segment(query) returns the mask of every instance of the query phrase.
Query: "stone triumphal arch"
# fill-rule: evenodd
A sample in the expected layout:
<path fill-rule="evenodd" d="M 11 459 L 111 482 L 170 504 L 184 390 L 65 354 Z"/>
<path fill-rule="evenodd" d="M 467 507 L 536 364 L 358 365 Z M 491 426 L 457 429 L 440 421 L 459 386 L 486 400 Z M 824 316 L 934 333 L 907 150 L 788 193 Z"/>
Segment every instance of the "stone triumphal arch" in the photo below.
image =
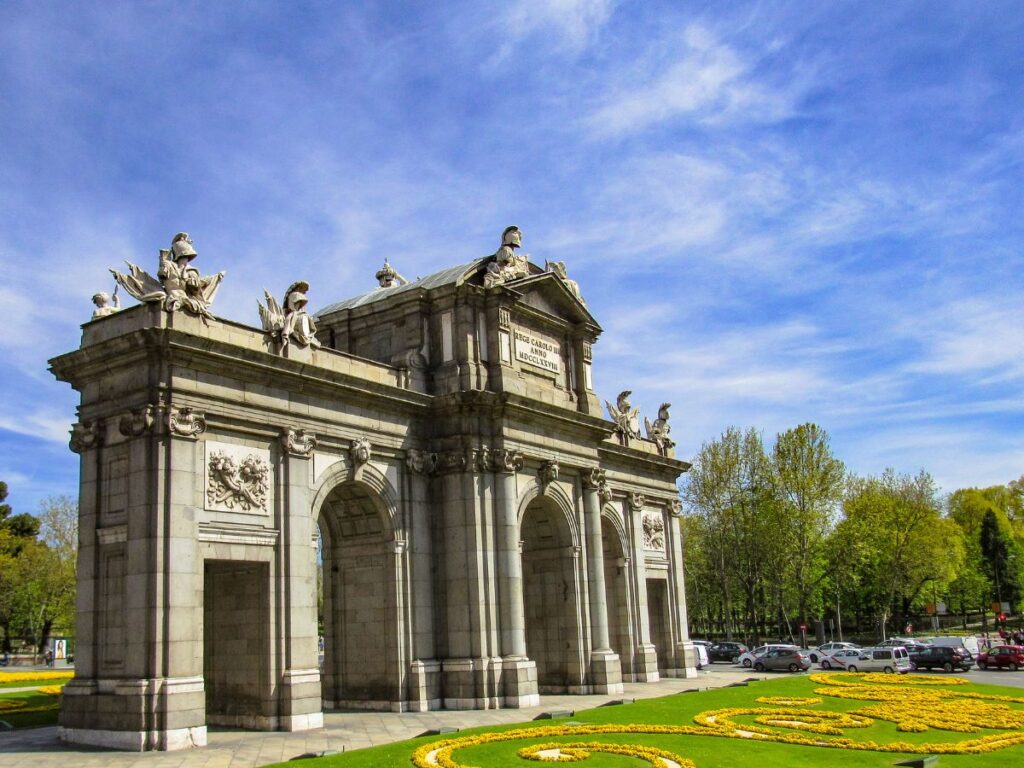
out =
<path fill-rule="evenodd" d="M 693 674 L 694 656 L 687 635 L 676 480 L 689 466 L 674 457 L 666 405 L 641 436 L 639 415 L 624 391 L 605 416 L 592 384 L 593 349 L 601 330 L 561 262 L 540 268 L 518 253 L 520 231 L 510 226 L 497 253 L 409 283 L 385 262 L 374 290 L 308 314 L 306 282 L 293 282 L 281 303 L 267 293 L 258 328 L 219 318 L 210 309 L 224 275 L 201 276 L 191 240 L 182 232 L 160 256 L 156 278 L 134 265 L 114 278 L 140 304 L 121 310 L 99 303 L 77 350 L 51 360 L 53 373 L 82 394 L 70 442 L 81 464 L 76 675 L 64 690 L 60 724 L 64 740 L 130 749 L 173 749 L 205 744 L 207 726 L 294 730 L 320 727 L 325 707 L 407 711 L 531 706 L 545 693 L 619 692 L 623 682 Z M 318 643 L 317 545 L 322 553 L 323 654 Z"/>

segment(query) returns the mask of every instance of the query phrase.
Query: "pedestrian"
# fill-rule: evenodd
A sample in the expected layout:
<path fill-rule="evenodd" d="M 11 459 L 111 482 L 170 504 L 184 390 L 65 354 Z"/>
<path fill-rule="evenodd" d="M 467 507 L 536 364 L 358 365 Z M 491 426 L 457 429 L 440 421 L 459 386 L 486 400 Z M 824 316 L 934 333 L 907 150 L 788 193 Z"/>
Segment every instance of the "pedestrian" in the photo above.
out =
<path fill-rule="evenodd" d="M 46 666 L 53 668 L 54 664 L 54 655 L 51 649 L 47 648 L 44 655 Z"/>

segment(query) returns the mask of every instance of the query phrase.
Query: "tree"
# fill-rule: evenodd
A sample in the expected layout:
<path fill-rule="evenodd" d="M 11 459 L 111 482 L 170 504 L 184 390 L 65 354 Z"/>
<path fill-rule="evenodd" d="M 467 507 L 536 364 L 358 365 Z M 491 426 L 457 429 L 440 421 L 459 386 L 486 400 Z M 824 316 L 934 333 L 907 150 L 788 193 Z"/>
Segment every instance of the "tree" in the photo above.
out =
<path fill-rule="evenodd" d="M 984 570 L 991 580 L 994 589 L 993 596 L 996 602 L 1007 601 L 1016 604 L 1019 598 L 1019 585 L 1015 571 L 1016 549 L 1011 533 L 1000 525 L 999 517 L 995 511 L 990 509 L 984 514 L 979 534 L 979 540 Z"/>
<path fill-rule="evenodd" d="M 925 585 L 931 582 L 945 586 L 957 575 L 963 563 L 965 550 L 962 534 L 955 522 L 941 516 L 935 485 L 930 475 L 923 471 L 912 477 L 887 469 L 882 476 L 850 480 L 843 504 L 845 517 L 835 530 L 836 543 L 845 544 L 846 557 L 867 605 L 875 614 L 883 637 L 887 636 L 887 627 L 895 610 L 906 606 L 920 595 Z"/>
<path fill-rule="evenodd" d="M 772 454 L 776 494 L 783 509 L 780 518 L 784 523 L 793 543 L 791 564 L 798 614 L 804 624 L 808 619 L 812 592 L 818 589 L 825 572 L 824 543 L 834 521 L 836 506 L 842 497 L 845 472 L 844 464 L 832 455 L 827 432 L 813 423 L 806 423 L 778 435 Z"/>

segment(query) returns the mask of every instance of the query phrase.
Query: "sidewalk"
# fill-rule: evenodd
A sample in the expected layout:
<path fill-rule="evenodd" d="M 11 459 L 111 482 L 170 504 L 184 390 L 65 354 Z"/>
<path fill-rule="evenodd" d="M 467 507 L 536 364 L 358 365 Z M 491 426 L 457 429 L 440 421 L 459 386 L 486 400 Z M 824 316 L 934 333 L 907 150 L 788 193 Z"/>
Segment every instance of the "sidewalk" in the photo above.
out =
<path fill-rule="evenodd" d="M 347 751 L 408 739 L 440 727 L 470 728 L 477 726 L 509 724 L 534 720 L 541 713 L 556 710 L 578 711 L 593 708 L 619 698 L 653 698 L 687 690 L 720 687 L 746 679 L 754 674 L 746 670 L 728 668 L 701 672 L 696 678 L 663 680 L 656 683 L 626 683 L 624 696 L 589 695 L 581 696 L 559 695 L 542 696 L 541 706 L 532 708 L 414 713 L 338 712 L 325 713 L 325 728 L 299 733 L 210 730 L 207 747 L 173 752 L 128 753 L 64 745 L 57 740 L 55 726 L 0 734 L 0 765 L 4 768 L 48 768 L 63 764 L 84 768 L 252 768 L 324 750 Z"/>

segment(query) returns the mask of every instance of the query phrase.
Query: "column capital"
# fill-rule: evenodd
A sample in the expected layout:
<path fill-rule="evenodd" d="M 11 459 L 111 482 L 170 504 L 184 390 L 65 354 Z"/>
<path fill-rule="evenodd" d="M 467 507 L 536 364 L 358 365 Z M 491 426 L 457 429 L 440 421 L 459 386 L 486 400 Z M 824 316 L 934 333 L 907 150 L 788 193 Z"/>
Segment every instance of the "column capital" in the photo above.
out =
<path fill-rule="evenodd" d="M 147 404 L 141 407 L 132 409 L 130 413 L 123 414 L 119 419 L 118 424 L 119 432 L 126 437 L 137 437 L 153 429 L 156 421 L 156 407 L 152 404 Z"/>
<path fill-rule="evenodd" d="M 606 471 L 597 466 L 584 469 L 581 475 L 584 489 L 589 490 L 595 490 L 600 491 L 602 486 L 606 486 Z"/>
<path fill-rule="evenodd" d="M 414 474 L 423 475 L 428 475 L 433 474 L 437 466 L 438 458 L 436 454 L 427 451 L 416 449 L 409 449 L 406 453 L 405 462 L 407 469 Z"/>
<path fill-rule="evenodd" d="M 683 516 L 683 505 L 680 499 L 676 498 L 671 500 L 666 507 L 669 515 L 675 518 L 679 518 Z"/>
<path fill-rule="evenodd" d="M 643 494 L 638 492 L 630 492 L 627 497 L 627 501 L 630 511 L 636 513 L 641 511 L 645 505 L 646 500 Z"/>
<path fill-rule="evenodd" d="M 168 406 L 166 414 L 166 425 L 170 435 L 196 440 L 198 436 L 206 431 L 207 427 L 205 413 L 189 407 Z"/>
<path fill-rule="evenodd" d="M 500 448 L 490 450 L 491 465 L 494 471 L 500 473 L 514 473 L 522 469 L 524 465 L 524 457 L 521 451 L 510 449 Z"/>
<path fill-rule="evenodd" d="M 73 424 L 70 432 L 69 447 L 74 453 L 80 453 L 98 446 L 104 442 L 106 429 L 105 422 L 101 420 L 87 420 Z"/>
<path fill-rule="evenodd" d="M 314 434 L 303 429 L 294 429 L 290 427 L 286 427 L 281 431 L 280 440 L 284 452 L 288 455 L 300 458 L 310 458 L 318 444 L 318 439 Z"/>

